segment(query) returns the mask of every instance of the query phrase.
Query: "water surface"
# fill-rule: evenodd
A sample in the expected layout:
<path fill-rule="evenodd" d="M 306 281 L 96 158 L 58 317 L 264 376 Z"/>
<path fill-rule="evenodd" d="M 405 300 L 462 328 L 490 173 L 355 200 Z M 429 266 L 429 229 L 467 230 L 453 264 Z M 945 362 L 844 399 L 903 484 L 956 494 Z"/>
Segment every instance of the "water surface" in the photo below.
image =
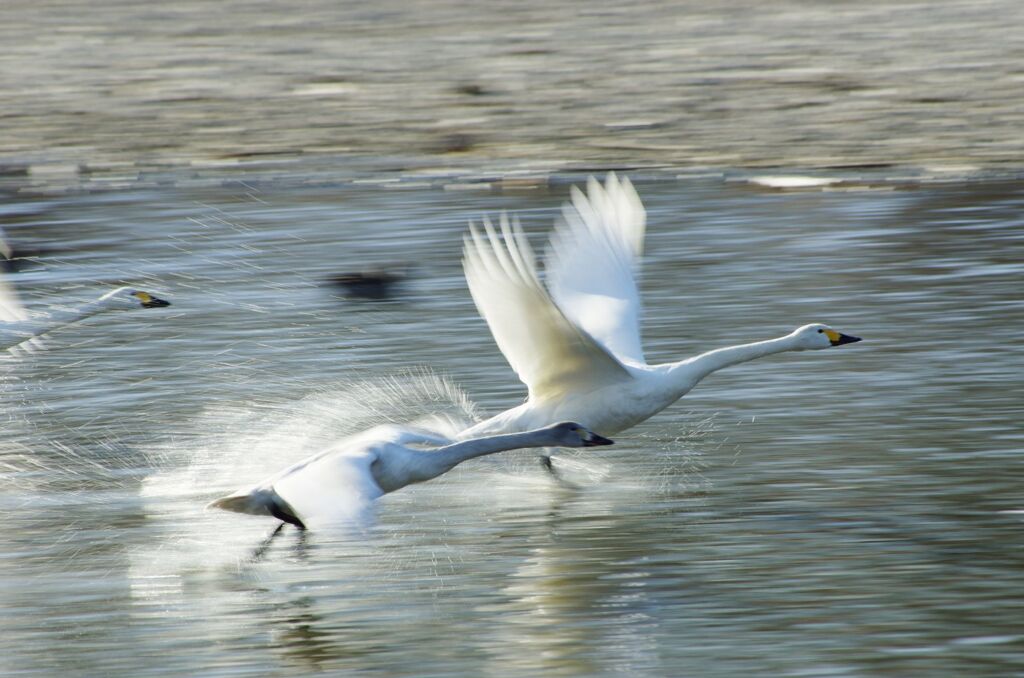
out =
<path fill-rule="evenodd" d="M 625 434 L 612 449 L 565 455 L 583 490 L 553 487 L 527 451 L 467 464 L 443 479 L 385 497 L 376 528 L 346 536 L 283 533 L 253 559 L 274 522 L 201 509 L 207 501 L 375 420 L 439 411 L 469 415 L 511 407 L 525 394 L 477 315 L 462 278 L 460 245 L 467 218 L 502 209 L 518 210 L 538 247 L 568 186 L 512 191 L 443 190 L 439 185 L 310 185 L 285 181 L 241 182 L 12 200 L 3 207 L 10 239 L 42 253 L 11 278 L 34 308 L 89 299 L 111 284 L 129 283 L 173 300 L 172 308 L 104 316 L 51 337 L 50 350 L 1 366 L 0 503 L 3 507 L 1 662 L 6 675 L 649 675 L 1009 675 L 1024 671 L 1022 519 L 1020 397 L 1024 191 L 1019 183 L 919 184 L 853 190 L 776 192 L 714 178 L 638 183 L 649 212 L 644 335 L 649 361 L 665 361 L 725 345 L 777 336 L 818 320 L 866 339 L 843 349 L 772 357 L 714 375 L 678 404 Z M 390 301 L 346 299 L 323 281 L 334 274 L 376 265 L 408 266 L 409 278 Z"/>

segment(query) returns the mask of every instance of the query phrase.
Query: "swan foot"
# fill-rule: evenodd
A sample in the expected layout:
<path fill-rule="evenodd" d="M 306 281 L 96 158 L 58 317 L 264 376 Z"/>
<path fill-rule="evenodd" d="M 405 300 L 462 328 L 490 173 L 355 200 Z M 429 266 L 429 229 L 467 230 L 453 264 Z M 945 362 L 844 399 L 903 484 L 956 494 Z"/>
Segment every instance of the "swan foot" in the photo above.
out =
<path fill-rule="evenodd" d="M 268 508 L 272 516 L 286 523 L 294 525 L 301 530 L 305 530 L 306 526 L 294 513 L 291 507 L 275 493 L 274 497 Z"/>
<path fill-rule="evenodd" d="M 550 477 L 554 480 L 556 484 L 567 489 L 580 489 L 579 485 L 565 479 L 557 468 L 554 465 L 551 455 L 541 455 L 539 459 L 541 465 L 548 473 Z"/>

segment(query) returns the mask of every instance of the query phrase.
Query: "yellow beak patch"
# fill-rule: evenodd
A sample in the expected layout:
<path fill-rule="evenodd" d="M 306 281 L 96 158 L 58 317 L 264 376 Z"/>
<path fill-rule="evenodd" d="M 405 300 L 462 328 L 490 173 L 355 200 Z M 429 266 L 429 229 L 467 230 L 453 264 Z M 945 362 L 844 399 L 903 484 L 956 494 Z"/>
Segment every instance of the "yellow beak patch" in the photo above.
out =
<path fill-rule="evenodd" d="M 834 330 L 828 329 L 824 329 L 823 331 L 833 345 L 837 344 L 840 339 L 840 334 Z"/>
<path fill-rule="evenodd" d="M 133 294 L 144 303 L 150 303 L 152 299 L 151 295 L 142 291 L 138 291 Z"/>

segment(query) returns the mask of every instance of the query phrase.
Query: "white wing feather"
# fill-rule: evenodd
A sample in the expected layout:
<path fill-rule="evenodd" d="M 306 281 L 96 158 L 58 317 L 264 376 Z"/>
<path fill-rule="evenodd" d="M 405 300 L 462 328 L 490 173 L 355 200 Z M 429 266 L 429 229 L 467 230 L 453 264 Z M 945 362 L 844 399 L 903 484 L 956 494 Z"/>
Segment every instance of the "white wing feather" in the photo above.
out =
<path fill-rule="evenodd" d="M 646 215 L 642 202 L 628 179 L 619 180 L 610 172 L 604 187 L 593 177 L 589 179 L 587 196 L 573 186 L 572 201 L 563 207 L 563 217 L 552 236 L 546 259 L 547 280 L 552 297 L 570 320 L 621 361 L 645 363 L 640 334 L 641 303 L 636 278 L 643 249 Z"/>
<path fill-rule="evenodd" d="M 479 312 L 487 322 L 498 346 L 514 370 L 529 389 L 531 398 L 557 398 L 566 393 L 596 388 L 630 378 L 628 371 L 616 358 L 571 322 L 551 298 L 539 280 L 532 250 L 518 222 L 511 224 L 504 213 L 501 218 L 501 236 L 485 217 L 483 235 L 471 222 L 470 235 L 465 241 L 463 265 L 470 290 Z"/>

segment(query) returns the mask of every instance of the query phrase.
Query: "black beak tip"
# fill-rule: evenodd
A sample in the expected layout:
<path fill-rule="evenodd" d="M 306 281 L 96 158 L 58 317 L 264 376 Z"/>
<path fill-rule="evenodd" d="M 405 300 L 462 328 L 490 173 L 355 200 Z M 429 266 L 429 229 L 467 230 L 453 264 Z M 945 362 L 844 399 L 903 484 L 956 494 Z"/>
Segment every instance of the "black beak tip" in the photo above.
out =
<path fill-rule="evenodd" d="M 167 307 L 171 305 L 171 303 L 165 300 L 154 297 L 151 297 L 149 301 L 145 302 L 142 304 L 144 308 L 150 308 Z"/>
<path fill-rule="evenodd" d="M 854 343 L 862 341 L 860 337 L 850 335 L 840 334 L 839 340 L 836 344 L 837 346 L 847 344 Z"/>
<path fill-rule="evenodd" d="M 614 444 L 614 441 L 608 438 L 603 437 L 593 433 L 590 439 L 584 441 L 584 446 L 603 446 L 610 445 Z"/>

